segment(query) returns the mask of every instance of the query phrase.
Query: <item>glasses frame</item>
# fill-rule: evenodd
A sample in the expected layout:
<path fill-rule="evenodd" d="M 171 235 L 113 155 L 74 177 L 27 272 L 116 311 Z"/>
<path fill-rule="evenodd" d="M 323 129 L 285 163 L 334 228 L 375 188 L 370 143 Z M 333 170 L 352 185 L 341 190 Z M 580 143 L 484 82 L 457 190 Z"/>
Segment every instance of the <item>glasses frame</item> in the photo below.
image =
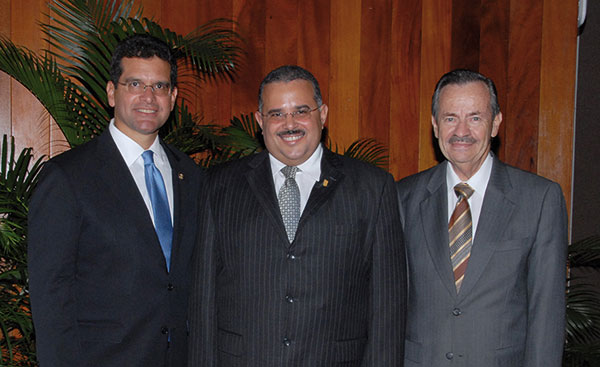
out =
<path fill-rule="evenodd" d="M 170 83 L 159 82 L 151 84 L 145 84 L 140 82 L 136 80 L 134 80 L 127 82 L 117 82 L 117 84 L 122 85 L 126 87 L 128 92 L 134 95 L 141 95 L 145 93 L 147 87 L 150 87 L 153 95 L 158 96 L 168 96 L 172 92 L 172 88 Z M 135 82 L 139 83 L 142 88 L 140 92 L 132 91 L 131 83 Z M 156 89 L 156 84 L 162 84 L 166 86 L 166 92 L 156 92 L 162 89 Z"/>
<path fill-rule="evenodd" d="M 281 114 L 281 116 L 279 117 L 273 117 L 268 115 L 270 114 L 264 114 L 259 112 L 262 117 L 268 121 L 269 120 L 279 121 L 283 121 L 287 120 L 288 114 L 293 120 L 297 121 L 298 119 L 298 115 L 302 113 L 303 115 L 305 112 L 307 117 L 315 111 L 320 109 L 323 106 L 321 105 L 307 111 L 299 110 L 291 112 L 277 112 Z"/>

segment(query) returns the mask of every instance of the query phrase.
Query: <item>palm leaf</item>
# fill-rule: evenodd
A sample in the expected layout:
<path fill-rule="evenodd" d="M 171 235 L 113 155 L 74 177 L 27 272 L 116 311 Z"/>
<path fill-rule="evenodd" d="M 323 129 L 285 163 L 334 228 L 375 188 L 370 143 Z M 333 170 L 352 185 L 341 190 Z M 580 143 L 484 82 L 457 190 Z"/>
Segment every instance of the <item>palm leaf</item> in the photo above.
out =
<path fill-rule="evenodd" d="M 349 157 L 364 161 L 384 169 L 387 168 L 388 161 L 387 148 L 382 144 L 371 138 L 365 138 L 354 141 L 346 150 L 345 148 L 343 155 Z M 337 152 L 338 148 L 336 144 L 335 151 Z"/>

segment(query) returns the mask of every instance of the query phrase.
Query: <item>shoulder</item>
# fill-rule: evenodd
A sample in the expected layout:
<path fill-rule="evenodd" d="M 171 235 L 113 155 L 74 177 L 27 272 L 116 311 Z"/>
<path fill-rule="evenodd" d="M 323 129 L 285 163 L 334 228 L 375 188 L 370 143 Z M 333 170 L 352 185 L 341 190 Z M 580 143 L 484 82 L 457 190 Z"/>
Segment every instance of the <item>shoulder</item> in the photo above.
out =
<path fill-rule="evenodd" d="M 445 169 L 446 163 L 443 162 L 426 170 L 403 178 L 396 183 L 396 187 L 399 197 L 403 198 L 407 196 L 411 193 L 422 191 L 427 189 L 431 184 L 434 177 L 440 182 L 435 182 L 435 184 L 442 184 L 445 177 Z"/>
<path fill-rule="evenodd" d="M 353 180 L 359 182 L 371 183 L 380 181 L 393 180 L 391 174 L 380 168 L 370 163 L 357 159 L 344 156 L 324 148 L 322 160 L 326 161 L 321 163 L 324 170 L 328 165 L 344 173 L 344 175 Z"/>

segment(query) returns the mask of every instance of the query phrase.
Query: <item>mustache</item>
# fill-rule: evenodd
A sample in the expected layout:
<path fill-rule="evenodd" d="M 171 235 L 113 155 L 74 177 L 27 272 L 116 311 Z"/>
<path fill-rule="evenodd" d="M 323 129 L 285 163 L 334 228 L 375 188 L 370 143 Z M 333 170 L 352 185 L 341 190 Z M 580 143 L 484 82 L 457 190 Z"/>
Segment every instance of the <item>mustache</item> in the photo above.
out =
<path fill-rule="evenodd" d="M 300 134 L 304 134 L 304 130 L 298 129 L 294 129 L 292 130 L 288 130 L 282 131 L 276 134 L 279 136 L 290 135 Z"/>
<path fill-rule="evenodd" d="M 473 144 L 477 142 L 478 141 L 474 138 L 470 136 L 457 137 L 459 136 L 454 135 L 449 139 L 449 143 L 451 144 L 456 143 L 464 143 Z"/>

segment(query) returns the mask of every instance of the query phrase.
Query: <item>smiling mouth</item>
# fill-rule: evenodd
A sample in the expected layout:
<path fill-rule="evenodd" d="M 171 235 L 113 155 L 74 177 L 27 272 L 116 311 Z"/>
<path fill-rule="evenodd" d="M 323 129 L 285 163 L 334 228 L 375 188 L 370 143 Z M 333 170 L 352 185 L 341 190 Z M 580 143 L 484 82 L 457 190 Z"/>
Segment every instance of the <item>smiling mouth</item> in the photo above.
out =
<path fill-rule="evenodd" d="M 296 129 L 297 130 L 290 130 L 279 132 L 277 135 L 285 141 L 288 142 L 293 142 L 298 140 L 305 136 L 305 131 Z"/>
<path fill-rule="evenodd" d="M 156 113 L 156 110 L 154 109 L 148 109 L 140 108 L 135 110 L 138 112 L 145 113 L 145 114 L 149 114 Z"/>

